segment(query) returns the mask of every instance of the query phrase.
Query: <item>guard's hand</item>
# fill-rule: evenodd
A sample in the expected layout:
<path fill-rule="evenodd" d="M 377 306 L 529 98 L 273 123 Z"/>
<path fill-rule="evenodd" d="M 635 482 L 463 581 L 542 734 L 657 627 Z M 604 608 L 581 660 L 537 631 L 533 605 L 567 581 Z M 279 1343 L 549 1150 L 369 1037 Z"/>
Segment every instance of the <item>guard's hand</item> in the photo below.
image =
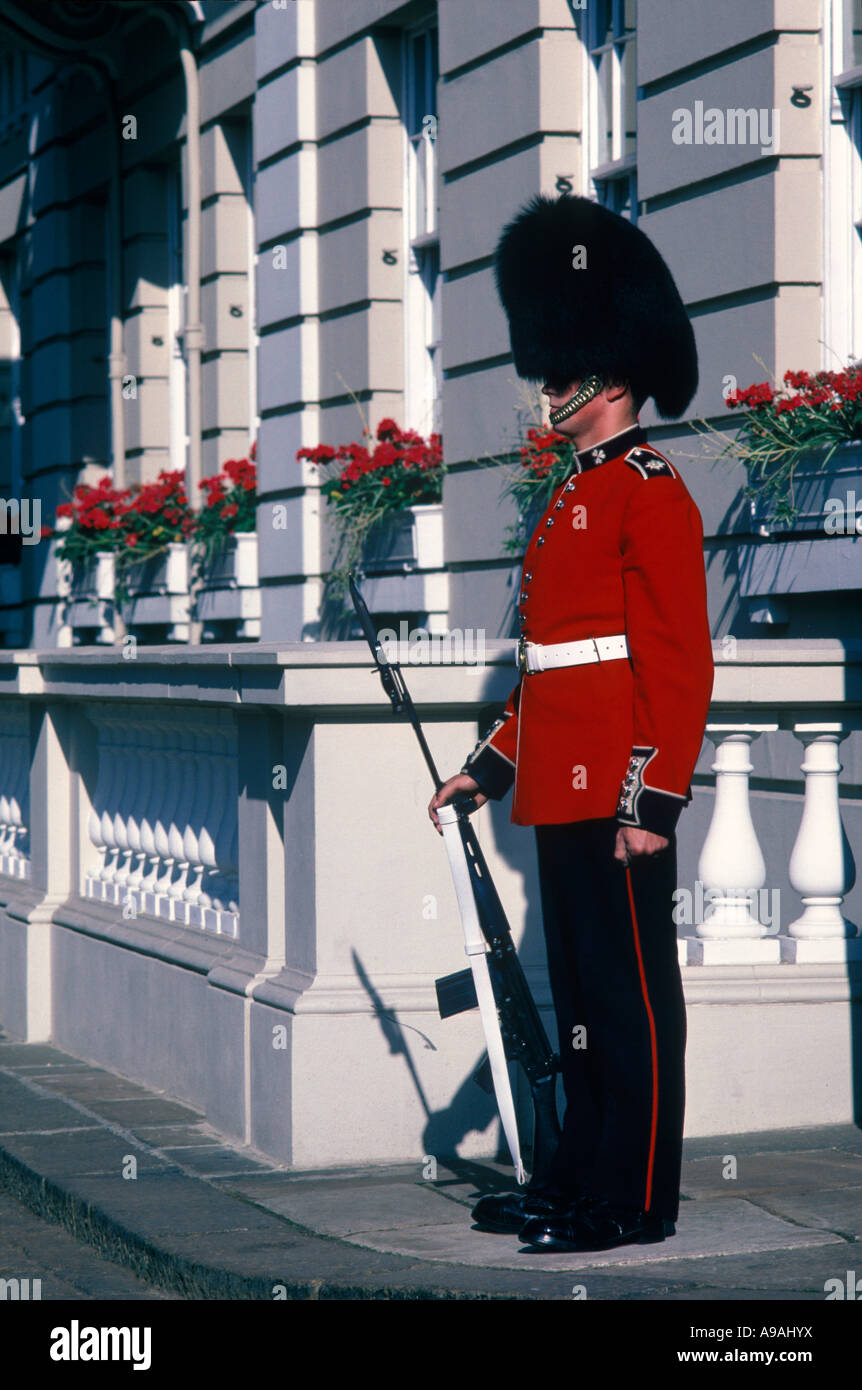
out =
<path fill-rule="evenodd" d="M 669 840 L 651 832 L 633 827 L 621 826 L 617 833 L 615 847 L 614 858 L 627 867 L 633 859 L 653 856 L 665 850 L 669 844 Z"/>
<path fill-rule="evenodd" d="M 463 794 L 472 796 L 478 808 L 485 804 L 488 799 L 479 789 L 478 784 L 472 777 L 465 773 L 459 773 L 449 778 L 431 800 L 428 809 L 429 815 L 438 833 L 443 835 L 436 812 L 437 808 L 450 803 L 456 795 Z"/>

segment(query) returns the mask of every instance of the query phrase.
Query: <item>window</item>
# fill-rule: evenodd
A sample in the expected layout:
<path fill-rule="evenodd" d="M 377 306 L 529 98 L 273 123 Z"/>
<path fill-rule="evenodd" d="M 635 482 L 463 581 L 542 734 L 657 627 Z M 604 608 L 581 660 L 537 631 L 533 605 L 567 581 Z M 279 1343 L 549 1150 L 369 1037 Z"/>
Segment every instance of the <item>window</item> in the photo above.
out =
<path fill-rule="evenodd" d="M 257 396 L 257 367 L 259 340 L 256 323 L 256 299 L 257 249 L 255 225 L 255 169 L 253 135 L 251 120 L 247 118 L 242 125 L 243 145 L 243 157 L 241 175 L 247 210 L 246 223 L 247 244 L 248 308 L 247 318 L 248 332 L 248 389 L 249 449 L 257 439 L 260 425 Z"/>
<path fill-rule="evenodd" d="M 20 275 L 20 263 L 17 244 L 12 243 L 4 247 L 0 260 L 0 471 L 0 487 L 11 496 L 23 496 L 22 465 L 22 427 L 24 423 L 21 394 Z"/>
<path fill-rule="evenodd" d="M 405 223 L 404 330 L 405 424 L 426 434 L 439 429 L 440 372 L 440 285 L 436 140 L 438 61 L 436 27 L 427 26 L 404 35 L 404 89 L 403 104 L 405 135 L 404 219 Z"/>
<path fill-rule="evenodd" d="M 259 340 L 256 323 L 256 300 L 255 169 L 251 111 L 245 108 L 223 116 L 216 138 L 222 142 L 227 160 L 233 167 L 228 183 L 223 185 L 217 195 L 216 216 L 225 217 L 235 212 L 241 227 L 232 268 L 219 268 L 208 280 L 210 294 L 216 283 L 231 301 L 229 312 L 232 321 L 229 333 L 206 344 L 207 360 L 211 365 L 219 358 L 231 372 L 240 365 L 245 369 L 246 385 L 242 412 L 238 401 L 232 406 L 218 404 L 215 416 L 207 420 L 207 434 L 220 440 L 242 426 L 248 435 L 242 448 L 249 451 L 257 436 L 260 421 L 257 412 L 257 357 Z M 227 447 L 232 454 L 239 446 L 235 438 Z M 236 378 L 238 391 L 242 372 L 238 372 Z"/>
<path fill-rule="evenodd" d="M 585 131 L 585 188 L 602 204 L 636 223 L 637 216 L 636 173 L 636 0 L 590 0 L 582 21 L 587 55 Z"/>
<path fill-rule="evenodd" d="M 186 290 L 184 276 L 183 233 L 183 202 L 180 164 L 178 160 L 166 170 L 167 193 L 168 309 L 168 339 L 170 350 L 169 373 L 169 444 L 170 470 L 186 470 L 188 440 L 186 420 L 186 363 L 184 345 L 184 332 L 186 317 Z"/>
<path fill-rule="evenodd" d="M 851 162 L 851 213 L 852 230 L 848 229 L 850 238 L 848 277 L 845 299 L 848 322 L 845 329 L 846 345 L 845 357 L 857 357 L 862 355 L 862 240 L 862 143 L 862 85 L 853 88 L 848 114 L 849 151 Z"/>
<path fill-rule="evenodd" d="M 862 0 L 854 0 L 849 9 L 850 32 L 848 44 L 849 50 L 849 65 L 854 68 L 862 65 Z"/>
<path fill-rule="evenodd" d="M 23 50 L 7 48 L 0 50 L 0 137 L 5 136 L 10 130 L 17 129 L 27 119 L 26 104 L 28 96 L 27 83 L 27 53 Z"/>
<path fill-rule="evenodd" d="M 256 326 L 256 267 L 257 263 L 254 202 L 255 198 L 255 168 L 251 116 L 246 115 L 223 121 L 223 131 L 228 151 L 233 162 L 241 189 L 245 206 L 245 234 L 246 286 L 245 300 L 247 304 L 245 337 L 248 368 L 248 448 L 257 437 L 259 425 L 257 410 L 257 355 L 259 339 Z"/>
<path fill-rule="evenodd" d="M 24 421 L 21 396 L 21 361 L 20 288 L 23 259 L 20 253 L 20 243 L 11 242 L 0 248 L 0 496 L 21 499 L 31 490 L 24 487 L 22 455 Z M 0 536 L 0 644 L 4 648 L 26 644 L 27 638 L 23 630 L 21 610 L 15 611 L 12 606 L 20 604 L 22 579 L 21 568 L 22 542 L 14 527 Z"/>

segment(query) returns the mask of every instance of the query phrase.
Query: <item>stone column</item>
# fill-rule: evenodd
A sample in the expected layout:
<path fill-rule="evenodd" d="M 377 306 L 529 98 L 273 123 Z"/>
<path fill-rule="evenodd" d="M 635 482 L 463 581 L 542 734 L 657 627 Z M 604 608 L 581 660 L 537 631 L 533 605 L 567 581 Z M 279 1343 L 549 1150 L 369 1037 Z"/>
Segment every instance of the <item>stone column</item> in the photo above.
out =
<path fill-rule="evenodd" d="M 257 455 L 259 504 L 257 518 L 261 596 L 261 634 L 264 640 L 297 641 L 315 635 L 319 609 L 318 470 L 295 459 L 298 448 L 318 443 L 321 389 L 319 380 L 318 207 L 318 103 L 314 24 L 316 6 L 292 4 L 283 9 L 266 4 L 255 10 L 256 93 L 254 110 L 255 232 L 257 247 L 257 323 L 260 336 L 257 366 L 257 389 L 260 424 Z"/>
<path fill-rule="evenodd" d="M 4 1018 L 11 1030 L 27 1042 L 48 1041 L 52 1035 L 52 913 L 76 889 L 77 867 L 76 821 L 72 811 L 73 776 L 69 752 L 74 712 L 67 703 L 53 702 L 43 705 L 34 703 L 29 709 L 28 753 L 31 854 L 31 879 L 5 903 L 8 935 L 17 939 L 16 952 L 24 952 L 24 996 L 4 1007 Z"/>

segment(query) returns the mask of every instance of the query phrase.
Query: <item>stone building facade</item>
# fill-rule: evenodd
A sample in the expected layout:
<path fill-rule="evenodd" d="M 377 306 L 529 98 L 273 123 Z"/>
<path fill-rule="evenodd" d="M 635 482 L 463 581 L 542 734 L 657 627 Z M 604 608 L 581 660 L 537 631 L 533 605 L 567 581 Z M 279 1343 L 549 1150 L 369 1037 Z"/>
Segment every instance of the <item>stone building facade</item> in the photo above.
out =
<path fill-rule="evenodd" d="M 725 425 L 727 385 L 850 360 L 859 350 L 862 299 L 859 240 L 861 0 L 740 0 L 686 7 L 684 24 L 674 0 L 438 0 L 286 0 L 31 6 L 7 0 L 0 4 L 0 484 L 8 498 L 38 498 L 44 523 L 75 481 L 109 467 L 127 482 L 153 477 L 161 467 L 188 467 L 192 485 L 259 438 L 261 637 L 279 641 L 316 639 L 329 535 L 316 468 L 295 458 L 300 446 L 351 440 L 387 415 L 423 432 L 442 430 L 445 451 L 444 546 L 449 626 L 511 636 L 515 571 L 502 539 L 515 516 L 488 461 L 513 451 L 539 395 L 515 377 L 490 262 L 499 227 L 536 190 L 585 192 L 638 220 L 669 260 L 697 331 L 702 383 L 691 414 Z M 657 444 L 675 453 L 705 518 L 714 635 L 848 636 L 862 576 L 854 548 L 836 546 L 813 590 L 765 594 L 745 580 L 759 535 L 736 462 L 706 462 L 687 424 L 658 424 L 646 411 Z M 7 541 L 7 563 L 0 565 L 0 628 L 6 646 L 57 642 L 56 581 L 48 546 Z"/>

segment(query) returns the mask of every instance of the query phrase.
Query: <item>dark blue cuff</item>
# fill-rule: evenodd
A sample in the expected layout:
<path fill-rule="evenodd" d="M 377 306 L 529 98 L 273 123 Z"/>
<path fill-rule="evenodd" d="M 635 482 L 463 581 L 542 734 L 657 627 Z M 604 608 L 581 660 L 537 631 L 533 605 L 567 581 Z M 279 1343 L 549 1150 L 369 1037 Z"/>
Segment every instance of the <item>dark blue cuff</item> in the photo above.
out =
<path fill-rule="evenodd" d="M 515 768 L 504 755 L 500 754 L 489 745 L 478 754 L 473 761 L 468 761 L 460 770 L 474 778 L 483 794 L 491 799 L 498 800 L 502 798 L 513 784 L 515 777 Z"/>
<path fill-rule="evenodd" d="M 638 794 L 635 809 L 629 813 L 618 813 L 616 819 L 622 825 L 641 829 L 669 839 L 673 836 L 680 814 L 691 798 L 690 793 L 684 798 L 662 792 L 645 786 Z"/>

